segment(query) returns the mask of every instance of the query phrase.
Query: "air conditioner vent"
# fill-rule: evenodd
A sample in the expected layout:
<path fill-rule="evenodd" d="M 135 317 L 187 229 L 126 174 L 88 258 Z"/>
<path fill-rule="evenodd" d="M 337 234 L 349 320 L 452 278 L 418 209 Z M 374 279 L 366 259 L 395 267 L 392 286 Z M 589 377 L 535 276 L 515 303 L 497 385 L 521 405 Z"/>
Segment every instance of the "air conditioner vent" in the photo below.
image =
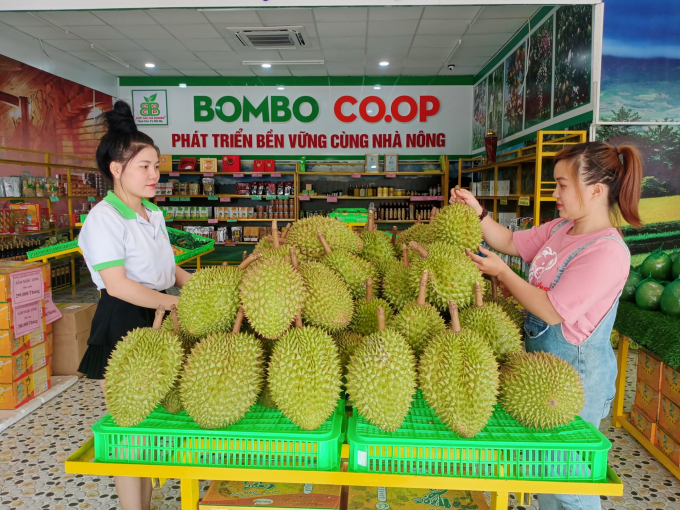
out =
<path fill-rule="evenodd" d="M 309 40 L 303 26 L 289 26 L 287 27 L 255 27 L 251 28 L 235 27 L 227 27 L 227 31 L 232 34 L 242 47 L 246 48 L 275 50 L 282 49 L 305 49 L 309 48 Z"/>

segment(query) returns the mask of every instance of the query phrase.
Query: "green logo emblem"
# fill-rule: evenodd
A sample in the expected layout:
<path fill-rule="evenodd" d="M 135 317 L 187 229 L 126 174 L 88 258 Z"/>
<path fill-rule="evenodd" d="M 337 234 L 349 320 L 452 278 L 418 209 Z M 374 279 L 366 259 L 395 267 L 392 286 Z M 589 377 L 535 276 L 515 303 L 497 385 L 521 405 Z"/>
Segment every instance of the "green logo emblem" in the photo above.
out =
<path fill-rule="evenodd" d="M 159 103 L 155 102 L 157 97 L 157 92 L 149 97 L 144 96 L 144 102 L 140 106 L 140 114 L 144 116 L 160 116 L 160 107 Z"/>

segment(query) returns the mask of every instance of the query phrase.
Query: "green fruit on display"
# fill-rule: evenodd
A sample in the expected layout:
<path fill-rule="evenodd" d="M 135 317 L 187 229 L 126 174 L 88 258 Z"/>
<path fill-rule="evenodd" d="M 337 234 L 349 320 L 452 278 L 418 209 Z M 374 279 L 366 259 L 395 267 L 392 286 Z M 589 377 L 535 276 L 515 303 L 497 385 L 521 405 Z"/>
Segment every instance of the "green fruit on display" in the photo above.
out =
<path fill-rule="evenodd" d="M 417 357 L 421 355 L 428 341 L 434 336 L 446 330 L 446 324 L 436 308 L 426 302 L 426 295 L 428 275 L 427 270 L 424 270 L 421 277 L 418 297 L 417 301 L 408 304 L 396 315 L 391 320 L 388 324 L 388 326 L 401 334 L 408 342 Z"/>
<path fill-rule="evenodd" d="M 672 273 L 672 267 L 673 263 L 669 255 L 664 252 L 659 248 L 647 256 L 640 267 L 640 275 L 644 278 L 652 278 L 659 281 L 670 280 Z"/>
<path fill-rule="evenodd" d="M 214 332 L 227 331 L 232 329 L 238 310 L 241 305 L 239 298 L 239 285 L 244 274 L 244 270 L 253 262 L 258 259 L 261 255 L 252 255 L 237 267 L 210 267 L 197 271 L 186 283 L 183 287 L 179 298 L 178 313 L 181 328 L 193 337 L 202 337 Z"/>
<path fill-rule="evenodd" d="M 258 398 L 257 403 L 260 406 L 272 409 L 277 409 L 276 403 L 274 401 L 272 396 L 270 387 L 268 383 L 265 383 L 264 387 L 261 393 Z"/>
<path fill-rule="evenodd" d="M 418 253 L 410 261 L 411 265 L 410 276 L 412 291 L 417 292 L 423 269 L 428 271 L 429 276 L 428 280 L 427 301 L 443 312 L 447 310 L 449 301 L 454 300 L 460 307 L 467 306 L 473 302 L 475 283 L 481 280 L 481 274 L 473 262 L 460 250 L 448 244 L 437 242 L 432 244 L 427 250 L 412 241 L 411 248 Z"/>
<path fill-rule="evenodd" d="M 648 278 L 638 283 L 635 296 L 635 301 L 638 307 L 644 310 L 650 311 L 659 310 L 660 308 L 660 304 L 661 296 L 664 291 L 664 286 L 660 283 L 650 278 Z"/>
<path fill-rule="evenodd" d="M 374 215 L 373 211 L 369 211 L 369 216 L 366 228 L 361 235 L 363 246 L 360 256 L 365 259 L 375 264 L 382 263 L 380 267 L 384 267 L 384 263 L 396 260 L 391 236 L 387 232 L 374 230 Z M 382 277 L 384 273 L 379 274 Z"/>
<path fill-rule="evenodd" d="M 280 258 L 271 258 L 259 262 L 250 267 L 245 273 L 242 279 L 240 289 L 240 296 L 248 321 L 258 334 L 266 338 L 273 339 L 280 337 L 289 328 L 295 317 L 301 310 L 304 305 L 307 293 L 302 275 L 292 267 L 290 261 Z"/>
<path fill-rule="evenodd" d="M 435 218 L 432 226 L 436 240 L 440 242 L 444 242 L 462 250 L 469 249 L 475 254 L 482 242 L 482 234 L 481 223 L 477 214 L 471 207 L 465 204 L 458 203 L 454 203 L 442 208 Z"/>
<path fill-rule="evenodd" d="M 387 432 L 393 432 L 398 430 L 410 408 L 416 388 L 416 379 L 415 358 L 406 340 L 394 330 L 385 330 L 385 310 L 378 308 L 379 331 L 366 338 L 351 357 L 347 375 L 347 391 L 356 410 L 373 425 Z"/>
<path fill-rule="evenodd" d="M 104 390 L 108 410 L 118 426 L 131 427 L 143 421 L 158 405 L 175 384 L 180 371 L 184 353 L 175 333 L 171 331 L 160 329 L 165 309 L 161 306 L 156 312 L 153 328 L 136 328 L 118 342 L 109 360 L 105 375 Z"/>
<path fill-rule="evenodd" d="M 239 421 L 255 403 L 261 391 L 264 377 L 263 350 L 259 341 L 252 335 L 240 332 L 243 313 L 242 308 L 238 313 L 232 333 L 214 333 L 201 340 L 187 358 L 180 383 L 180 395 L 182 404 L 191 418 L 202 428 L 213 429 L 226 427 Z"/>
<path fill-rule="evenodd" d="M 345 224 L 337 219 L 319 216 L 314 216 L 297 221 L 291 228 L 286 238 L 288 242 L 298 247 L 301 255 L 301 260 L 319 259 L 323 257 L 325 253 L 324 248 L 320 241 L 317 232 L 321 231 L 324 237 L 333 251 L 344 250 L 353 254 L 359 254 L 364 246 L 361 239 Z"/>
<path fill-rule="evenodd" d="M 346 368 L 349 363 L 350 358 L 358 347 L 362 344 L 364 336 L 345 330 L 333 335 L 333 338 L 336 344 L 340 358 L 341 365 L 343 369 L 343 374 L 346 374 Z"/>
<path fill-rule="evenodd" d="M 330 332 L 342 330 L 349 325 L 354 311 L 354 305 L 350 291 L 337 273 L 333 270 L 320 262 L 303 262 L 298 269 L 303 278 L 307 291 L 307 298 L 301 315 L 306 324 L 319 327 Z"/>
<path fill-rule="evenodd" d="M 279 233 L 278 229 L 277 220 L 272 220 L 272 234 L 271 238 L 265 238 L 259 241 L 252 253 L 261 254 L 262 259 L 276 257 L 289 260 L 289 249 L 291 245 L 287 244 L 284 236 L 279 237 Z M 293 246 L 299 259 L 300 253 L 298 248 Z M 283 233 L 286 233 L 290 227 L 290 222 Z"/>
<path fill-rule="evenodd" d="M 498 364 L 494 354 L 487 342 L 471 329 L 462 329 L 459 322 L 457 306 L 451 301 L 450 310 L 452 319 L 451 330 L 442 332 L 434 336 L 427 345 L 421 357 L 418 370 L 420 386 L 429 405 L 448 428 L 462 437 L 469 438 L 476 436 L 486 425 L 493 412 L 497 399 L 499 384 Z"/>
<path fill-rule="evenodd" d="M 417 296 L 411 284 L 410 278 L 408 249 L 406 245 L 402 243 L 402 261 L 391 263 L 385 272 L 382 284 L 382 297 L 397 311 L 401 310 L 407 304 L 413 301 Z"/>
<path fill-rule="evenodd" d="M 383 309 L 387 320 L 391 319 L 394 313 L 391 307 L 384 299 L 373 299 L 373 283 L 371 278 L 366 281 L 365 288 L 366 297 L 355 302 L 355 312 L 349 327 L 349 331 L 365 336 L 378 332 L 378 318 L 377 313 L 379 307 Z"/>
<path fill-rule="evenodd" d="M 566 361 L 550 353 L 540 352 L 531 353 L 519 352 L 510 354 L 501 370 L 500 383 L 500 402 L 507 413 L 524 426 L 535 429 L 548 429 L 571 423 L 583 408 L 585 398 L 581 380 L 576 370 Z"/>
<path fill-rule="evenodd" d="M 677 247 L 674 251 L 669 254 L 668 254 L 671 259 L 672 262 L 674 263 L 676 259 L 680 258 L 680 251 L 677 250 Z"/>
<path fill-rule="evenodd" d="M 171 314 L 165 318 L 162 324 L 161 329 L 175 332 L 181 344 L 185 356 L 189 354 L 194 346 L 201 338 L 190 335 L 186 330 L 181 329 L 178 318 L 177 308 L 173 305 L 171 309 Z"/>
<path fill-rule="evenodd" d="M 179 382 L 176 382 L 170 390 L 165 396 L 160 403 L 163 408 L 170 413 L 175 414 L 180 412 L 185 409 L 182 405 L 180 396 L 179 391 Z"/>
<path fill-rule="evenodd" d="M 670 317 L 680 318 L 680 279 L 677 279 L 665 286 L 660 299 L 660 306 L 661 312 Z"/>
<path fill-rule="evenodd" d="M 675 279 L 680 278 L 680 257 L 676 257 L 674 261 L 673 260 L 671 275 L 673 279 Z"/>
<path fill-rule="evenodd" d="M 423 246 L 429 245 L 435 241 L 434 230 L 429 223 L 417 223 L 402 232 L 399 237 L 399 242 L 408 246 L 411 241 L 414 241 Z"/>
<path fill-rule="evenodd" d="M 484 302 L 498 304 L 503 310 L 512 320 L 519 330 L 520 336 L 523 337 L 524 331 L 525 316 L 510 300 L 498 295 L 498 287 L 499 283 L 496 277 L 492 277 L 490 281 L 491 290 L 490 297 L 487 298 L 485 293 Z M 489 282 L 489 279 L 484 281 Z"/>
<path fill-rule="evenodd" d="M 274 402 L 280 411 L 299 427 L 305 430 L 315 430 L 320 426 L 332 415 L 338 404 L 341 390 L 341 368 L 337 348 L 331 336 L 320 328 L 302 326 L 302 320 L 297 320 L 297 326 L 285 334 L 276 344 L 270 361 L 268 382 Z"/>
<path fill-rule="evenodd" d="M 631 269 L 628 276 L 620 297 L 621 301 L 627 301 L 634 302 L 637 288 L 637 285 L 643 280 L 642 276 Z"/>
<path fill-rule="evenodd" d="M 498 361 L 502 363 L 510 353 L 522 351 L 521 336 L 519 328 L 506 312 L 497 303 L 483 303 L 481 286 L 478 282 L 475 286 L 475 305 L 460 312 L 460 319 L 462 327 L 472 329 L 484 339 L 486 340 L 496 356 Z"/>

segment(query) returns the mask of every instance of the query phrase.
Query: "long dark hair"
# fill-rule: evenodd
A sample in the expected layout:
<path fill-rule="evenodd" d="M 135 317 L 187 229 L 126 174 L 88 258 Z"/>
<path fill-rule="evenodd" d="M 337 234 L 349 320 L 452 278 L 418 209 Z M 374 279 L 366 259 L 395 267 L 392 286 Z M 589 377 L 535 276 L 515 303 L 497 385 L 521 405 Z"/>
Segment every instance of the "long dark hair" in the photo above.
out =
<path fill-rule="evenodd" d="M 616 147 L 600 141 L 596 141 L 569 146 L 559 151 L 554 160 L 556 165 L 559 161 L 566 161 L 571 167 L 573 174 L 578 180 L 586 185 L 601 183 L 606 185 L 608 189 L 608 202 L 617 220 L 619 211 L 626 222 L 639 229 L 642 225 L 638 210 L 638 206 L 641 194 L 641 187 L 643 170 L 639 151 L 634 146 L 622 145 Z"/>
<path fill-rule="evenodd" d="M 114 180 L 110 168 L 111 161 L 121 163 L 123 168 L 142 150 L 147 147 L 151 147 L 159 151 L 151 137 L 137 129 L 130 106 L 122 100 L 117 100 L 112 110 L 104 113 L 107 132 L 101 139 L 96 152 L 96 157 L 98 168 L 109 180 Z"/>

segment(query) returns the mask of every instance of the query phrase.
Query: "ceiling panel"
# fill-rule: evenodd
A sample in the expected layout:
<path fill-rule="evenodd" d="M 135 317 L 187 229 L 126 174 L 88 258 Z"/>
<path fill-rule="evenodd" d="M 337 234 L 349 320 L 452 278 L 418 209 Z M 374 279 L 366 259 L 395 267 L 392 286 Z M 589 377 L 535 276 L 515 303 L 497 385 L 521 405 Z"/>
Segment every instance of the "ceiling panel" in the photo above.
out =
<path fill-rule="evenodd" d="M 378 48 L 378 49 L 385 48 L 408 48 L 411 44 L 412 38 L 400 36 L 373 36 L 367 38 L 367 49 Z"/>
<path fill-rule="evenodd" d="M 418 20 L 422 14 L 423 8 L 421 7 L 370 7 L 368 17 L 369 21 L 375 20 L 380 21 L 409 20 Z"/>
<path fill-rule="evenodd" d="M 112 71 L 107 71 L 118 76 L 132 76 L 136 77 L 143 76 L 148 76 L 147 74 L 139 70 L 130 68 L 130 69 L 125 68 L 121 68 L 121 69 L 114 72 Z"/>
<path fill-rule="evenodd" d="M 101 40 L 97 40 L 96 46 L 102 49 L 109 51 L 121 51 L 142 50 L 143 48 L 137 43 L 129 39 L 105 39 Z M 149 49 L 147 45 L 145 43 L 146 49 Z"/>
<path fill-rule="evenodd" d="M 486 57 L 488 61 L 488 59 L 492 57 L 496 54 L 498 50 L 498 46 L 475 46 L 468 44 L 467 36 L 463 38 L 463 43 L 457 51 L 456 50 L 455 57 L 458 58 L 481 57 Z"/>
<path fill-rule="evenodd" d="M 19 30 L 38 39 L 45 40 L 78 40 L 77 36 L 73 34 L 67 34 L 59 30 L 46 25 L 42 26 L 27 26 L 15 27 Z"/>
<path fill-rule="evenodd" d="M 172 76 L 184 76 L 189 74 L 179 71 L 175 70 L 166 70 L 150 69 L 145 71 L 149 76 L 157 76 L 161 77 Z M 190 70 L 189 75 L 199 75 L 195 73 L 205 72 L 207 71 L 191 71 Z M 213 73 L 213 71 L 208 71 L 209 72 Z"/>
<path fill-rule="evenodd" d="M 195 51 L 195 56 L 207 62 L 218 62 L 227 63 L 236 62 L 241 63 L 242 58 L 231 52 L 209 51 Z"/>
<path fill-rule="evenodd" d="M 73 56 L 82 60 L 87 61 L 96 61 L 101 59 L 102 54 L 91 49 L 90 50 L 80 51 L 72 51 L 68 53 Z"/>
<path fill-rule="evenodd" d="M 365 51 L 362 49 L 358 49 L 356 50 L 323 50 L 323 56 L 327 63 L 350 62 L 354 61 L 359 62 L 363 67 L 365 56 Z"/>
<path fill-rule="evenodd" d="M 408 58 L 405 62 L 405 67 L 409 68 L 420 67 L 435 67 L 439 68 L 445 65 L 445 59 L 441 59 L 413 58 Z"/>
<path fill-rule="evenodd" d="M 325 66 L 309 66 L 312 67 L 307 69 L 300 67 L 295 68 L 295 76 L 327 76 L 327 72 Z"/>
<path fill-rule="evenodd" d="M 41 20 L 27 13 L 15 12 L 3 12 L 1 21 L 9 25 L 14 27 L 37 26 L 45 26 L 46 24 Z"/>
<path fill-rule="evenodd" d="M 401 48 L 388 48 L 369 47 L 366 51 L 366 55 L 370 58 L 376 58 L 380 60 L 403 59 L 407 57 L 409 53 L 409 48 L 405 47 Z"/>
<path fill-rule="evenodd" d="M 182 43 L 185 47 L 191 51 L 222 51 L 232 53 L 233 51 L 231 47 L 222 39 L 185 39 Z"/>
<path fill-rule="evenodd" d="M 105 23 L 92 13 L 84 11 L 43 11 L 37 13 L 42 17 L 58 25 L 63 26 L 90 25 L 102 25 Z"/>
<path fill-rule="evenodd" d="M 144 63 L 149 62 L 153 62 L 161 60 L 156 56 L 150 52 L 146 51 L 136 51 L 118 51 L 112 52 L 114 55 L 124 60 L 133 61 L 140 61 Z"/>
<path fill-rule="evenodd" d="M 258 76 L 273 77 L 277 76 L 284 77 L 288 77 L 292 76 L 291 72 L 284 66 L 274 66 L 276 68 L 266 69 L 260 67 L 256 67 L 252 69 L 253 73 Z"/>
<path fill-rule="evenodd" d="M 234 10 L 216 10 L 204 9 L 202 13 L 211 23 L 218 24 L 223 24 L 224 27 L 231 26 L 244 26 L 250 24 L 254 24 L 254 26 L 258 26 L 261 22 L 256 10 L 252 9 Z"/>
<path fill-rule="evenodd" d="M 207 19 L 200 10 L 189 9 L 155 9 L 144 11 L 147 13 L 160 24 L 205 24 L 209 23 Z"/>
<path fill-rule="evenodd" d="M 397 76 L 402 73 L 400 68 L 386 68 L 371 66 L 365 66 L 364 71 L 366 76 Z"/>
<path fill-rule="evenodd" d="M 205 63 L 196 59 L 191 61 L 181 60 L 168 60 L 166 63 L 174 68 L 190 69 L 195 70 L 202 70 L 211 69 L 212 67 Z"/>
<path fill-rule="evenodd" d="M 527 19 L 532 17 L 536 13 L 538 9 L 536 6 L 524 5 L 507 5 L 505 6 L 487 6 L 480 15 L 480 19 L 488 19 L 499 18 L 503 19 L 514 18 L 523 18 Z"/>
<path fill-rule="evenodd" d="M 456 43 L 463 36 L 459 35 L 416 35 L 413 42 L 413 47 L 428 48 L 428 47 L 439 48 L 449 48 L 452 50 Z"/>
<path fill-rule="evenodd" d="M 133 41 L 137 44 L 142 45 L 145 49 L 153 52 L 157 50 L 172 51 L 186 51 L 188 48 L 177 39 L 172 38 L 170 39 L 160 39 L 156 40 L 152 39 L 147 40 Z"/>
<path fill-rule="evenodd" d="M 214 70 L 222 76 L 251 76 L 249 77 L 255 76 L 253 72 L 249 69 L 227 69 L 219 68 Z"/>
<path fill-rule="evenodd" d="M 171 39 L 174 37 L 163 27 L 156 24 L 150 24 L 143 27 L 135 26 L 117 26 L 118 30 L 126 36 L 136 41 L 167 39 Z"/>
<path fill-rule="evenodd" d="M 493 46 L 498 50 L 511 39 L 515 32 L 504 32 L 502 33 L 478 35 L 474 34 L 466 34 L 464 38 L 463 44 L 467 46 Z"/>
<path fill-rule="evenodd" d="M 322 39 L 330 37 L 365 37 L 366 33 L 366 22 L 338 22 L 336 23 L 317 23 L 317 28 L 320 38 Z"/>
<path fill-rule="evenodd" d="M 293 25 L 301 23 L 314 23 L 314 18 L 312 9 L 273 9 L 261 9 L 257 10 L 258 16 L 264 24 L 282 24 Z"/>
<path fill-rule="evenodd" d="M 464 34 L 469 24 L 469 20 L 425 20 L 425 19 L 420 22 L 417 33 L 420 35 Z"/>
<path fill-rule="evenodd" d="M 350 49 L 363 49 L 365 46 L 365 40 L 360 38 L 339 37 L 341 38 L 325 38 L 322 40 L 320 40 L 320 44 L 324 50 L 327 49 L 339 50 Z"/>
<path fill-rule="evenodd" d="M 119 64 L 114 61 L 107 58 L 103 55 L 99 55 L 102 60 L 96 61 L 89 61 L 89 65 L 90 64 L 101 69 L 113 71 L 129 69 Z"/>
<path fill-rule="evenodd" d="M 181 40 L 186 39 L 219 39 L 221 37 L 217 30 L 210 24 L 206 23 L 207 24 L 181 24 L 177 25 L 163 24 L 164 28 L 168 31 L 175 37 Z"/>
<path fill-rule="evenodd" d="M 196 60 L 196 56 L 193 52 L 187 51 L 176 51 L 157 50 L 153 51 L 153 55 L 168 62 L 173 61 L 192 61 Z M 216 52 L 214 53 L 220 54 L 220 52 Z"/>
<path fill-rule="evenodd" d="M 481 69 L 478 67 L 460 67 L 456 66 L 453 71 L 449 71 L 447 67 L 442 68 L 439 74 L 441 76 L 468 76 L 476 74 Z"/>
<path fill-rule="evenodd" d="M 337 22 L 346 21 L 350 22 L 367 21 L 368 17 L 368 8 L 364 7 L 350 7 L 346 8 L 314 8 L 314 15 L 317 22 Z"/>
<path fill-rule="evenodd" d="M 418 26 L 418 20 L 397 20 L 395 21 L 370 21 L 368 27 L 368 36 L 413 36 Z"/>
<path fill-rule="evenodd" d="M 505 19 L 479 19 L 468 31 L 469 34 L 481 34 L 504 33 L 514 33 L 526 23 L 526 19 L 507 18 Z"/>
<path fill-rule="evenodd" d="M 472 20 L 481 7 L 473 6 L 426 6 L 423 15 L 423 19 L 446 20 Z"/>
<path fill-rule="evenodd" d="M 63 51 L 69 52 L 74 51 L 84 51 L 90 49 L 90 45 L 87 41 L 81 40 L 56 40 L 51 39 L 42 41 Z"/>
<path fill-rule="evenodd" d="M 402 72 L 402 75 L 411 76 L 435 76 L 440 72 L 440 67 L 405 67 Z"/>
<path fill-rule="evenodd" d="M 126 25 L 146 25 L 155 22 L 146 12 L 139 10 L 109 10 L 107 11 L 94 11 L 93 14 L 108 24 L 113 26 Z"/>
<path fill-rule="evenodd" d="M 450 62 L 459 67 L 472 67 L 477 66 L 480 68 L 484 66 L 488 62 L 489 58 L 485 57 L 461 57 L 456 52 Z"/>
<path fill-rule="evenodd" d="M 67 26 L 68 30 L 80 37 L 87 40 L 118 39 L 124 39 L 126 36 L 112 27 L 105 25 L 100 26 Z"/>
<path fill-rule="evenodd" d="M 363 75 L 365 69 L 363 65 L 359 66 L 352 65 L 334 64 L 329 64 L 326 66 L 330 75 L 340 76 L 347 75 Z"/>
<path fill-rule="evenodd" d="M 424 58 L 447 58 L 453 48 L 418 48 L 414 47 L 410 49 L 408 54 L 409 58 L 411 57 Z"/>
<path fill-rule="evenodd" d="M 325 54 L 319 49 L 313 50 L 279 50 L 278 52 L 281 59 L 286 60 L 308 60 L 312 59 L 316 60 L 323 59 Z"/>

